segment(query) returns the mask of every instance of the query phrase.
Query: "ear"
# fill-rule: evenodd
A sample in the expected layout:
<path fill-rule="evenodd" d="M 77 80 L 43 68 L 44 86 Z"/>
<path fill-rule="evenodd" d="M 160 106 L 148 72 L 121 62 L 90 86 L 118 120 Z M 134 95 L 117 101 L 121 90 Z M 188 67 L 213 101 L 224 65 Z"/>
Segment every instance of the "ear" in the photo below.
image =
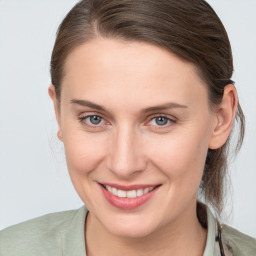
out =
<path fill-rule="evenodd" d="M 224 145 L 226 141 L 227 141 L 232 128 L 236 112 L 238 102 L 236 89 L 235 89 L 234 85 L 230 84 L 229 84 L 224 88 L 224 92 L 222 100 L 218 107 L 216 111 L 217 122 L 213 132 L 212 135 L 211 139 L 209 143 L 209 149 L 217 149 Z"/>
<path fill-rule="evenodd" d="M 53 102 L 54 106 L 54 109 L 56 118 L 58 125 L 58 130 L 57 135 L 60 140 L 63 141 L 63 137 L 61 129 L 60 114 L 60 108 L 59 103 L 56 97 L 55 87 L 52 85 L 50 85 L 48 89 L 48 93 Z"/>

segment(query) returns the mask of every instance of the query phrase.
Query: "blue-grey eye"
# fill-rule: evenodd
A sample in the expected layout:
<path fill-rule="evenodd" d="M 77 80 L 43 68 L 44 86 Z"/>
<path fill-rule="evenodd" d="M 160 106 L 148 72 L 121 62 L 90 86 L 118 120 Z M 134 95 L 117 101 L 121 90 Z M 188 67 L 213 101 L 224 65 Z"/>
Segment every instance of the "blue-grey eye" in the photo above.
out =
<path fill-rule="evenodd" d="M 160 117 L 155 117 L 151 120 L 155 120 L 156 125 L 161 126 L 163 126 L 167 124 L 167 123 L 171 120 L 167 118 L 162 116 L 158 116 Z"/>
<path fill-rule="evenodd" d="M 102 118 L 96 115 L 93 115 L 86 117 L 89 118 L 90 122 L 95 125 L 98 125 L 102 120 Z"/>

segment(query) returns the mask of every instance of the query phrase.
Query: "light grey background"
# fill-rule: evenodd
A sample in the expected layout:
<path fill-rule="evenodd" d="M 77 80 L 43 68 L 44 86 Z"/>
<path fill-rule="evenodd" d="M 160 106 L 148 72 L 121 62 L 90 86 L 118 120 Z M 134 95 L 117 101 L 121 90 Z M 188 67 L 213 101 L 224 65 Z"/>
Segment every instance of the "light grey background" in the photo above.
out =
<path fill-rule="evenodd" d="M 47 89 L 50 83 L 49 66 L 51 52 L 53 45 L 57 28 L 64 16 L 76 2 L 75 0 L 0 0 L 0 229 L 47 213 L 77 208 L 83 204 L 73 188 L 66 168 L 63 147 L 56 137 L 57 126 L 55 120 L 52 104 L 47 93 Z M 256 199 L 256 170 L 254 161 L 256 157 L 255 151 L 256 137 L 256 88 L 255 81 L 256 63 L 256 0 L 208 0 L 222 20 L 228 32 L 231 42 L 234 56 L 235 72 L 233 78 L 236 82 L 241 104 L 244 110 L 247 120 L 247 128 L 245 140 L 242 150 L 230 168 L 231 178 L 234 188 L 228 197 L 228 204 L 225 209 L 226 216 L 230 217 L 226 222 L 243 232 L 256 237 Z"/>

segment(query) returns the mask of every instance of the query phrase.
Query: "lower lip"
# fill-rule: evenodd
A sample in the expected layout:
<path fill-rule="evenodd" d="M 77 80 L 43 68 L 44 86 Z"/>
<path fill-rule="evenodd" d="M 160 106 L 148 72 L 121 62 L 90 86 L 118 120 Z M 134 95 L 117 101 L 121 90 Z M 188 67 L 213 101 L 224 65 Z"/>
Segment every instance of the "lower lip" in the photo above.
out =
<path fill-rule="evenodd" d="M 159 188 L 160 186 L 157 187 L 151 191 L 141 196 L 134 198 L 121 198 L 116 196 L 112 194 L 108 191 L 101 185 L 99 185 L 103 193 L 103 194 L 109 203 L 118 208 L 129 210 L 134 209 L 144 204 L 148 201 L 150 200 L 150 199 L 156 192 Z"/>

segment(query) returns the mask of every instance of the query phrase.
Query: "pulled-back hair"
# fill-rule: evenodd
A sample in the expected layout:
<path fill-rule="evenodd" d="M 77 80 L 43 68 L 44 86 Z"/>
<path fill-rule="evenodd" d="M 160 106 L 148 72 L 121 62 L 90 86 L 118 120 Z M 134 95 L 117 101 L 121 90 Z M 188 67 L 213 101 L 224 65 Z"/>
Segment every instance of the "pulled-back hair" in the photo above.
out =
<path fill-rule="evenodd" d="M 233 61 L 231 48 L 227 33 L 222 23 L 215 12 L 206 1 L 201 0 L 90 0 L 82 0 L 75 5 L 62 22 L 59 27 L 56 40 L 52 54 L 51 65 L 51 73 L 52 83 L 55 87 L 57 101 L 61 101 L 61 87 L 62 81 L 65 76 L 65 63 L 68 56 L 75 48 L 97 37 L 119 39 L 129 41 L 146 42 L 163 48 L 196 66 L 199 75 L 207 85 L 210 108 L 215 107 L 221 102 L 225 86 L 230 83 L 235 84 L 231 79 L 233 71 Z M 200 188 L 201 193 L 207 202 L 211 203 L 219 216 L 223 208 L 225 185 L 225 178 L 227 174 L 227 161 L 230 137 L 221 148 L 214 150 L 209 149 Z M 244 135 L 244 114 L 238 102 L 235 122 L 239 123 L 240 133 L 236 146 L 236 151 L 238 151 L 242 143 Z"/>

